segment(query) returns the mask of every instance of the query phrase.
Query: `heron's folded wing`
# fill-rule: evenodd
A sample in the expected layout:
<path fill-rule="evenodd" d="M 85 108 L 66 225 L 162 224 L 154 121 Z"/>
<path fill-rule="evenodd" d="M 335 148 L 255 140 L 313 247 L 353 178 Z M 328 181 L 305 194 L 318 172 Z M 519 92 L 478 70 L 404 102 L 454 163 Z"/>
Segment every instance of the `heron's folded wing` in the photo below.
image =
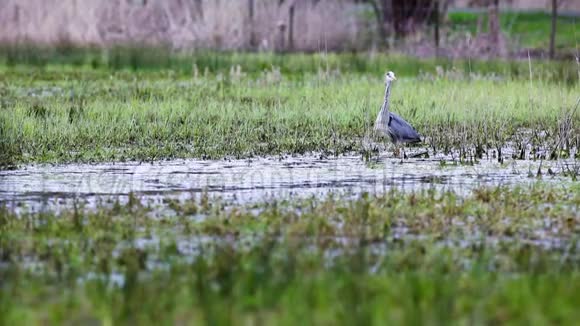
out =
<path fill-rule="evenodd" d="M 401 141 L 408 142 L 417 142 L 421 141 L 420 136 L 416 130 L 407 122 L 402 118 L 396 114 L 391 112 L 390 116 L 389 127 L 391 133 L 395 134 L 397 138 Z"/>

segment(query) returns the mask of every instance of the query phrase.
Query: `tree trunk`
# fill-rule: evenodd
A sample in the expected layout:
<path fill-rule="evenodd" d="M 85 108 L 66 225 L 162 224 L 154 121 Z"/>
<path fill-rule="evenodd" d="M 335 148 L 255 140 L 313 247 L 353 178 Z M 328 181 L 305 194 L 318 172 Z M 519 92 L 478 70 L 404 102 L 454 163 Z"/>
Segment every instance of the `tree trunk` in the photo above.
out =
<path fill-rule="evenodd" d="M 377 30 L 380 41 L 379 43 L 382 45 L 386 44 L 385 18 L 382 9 L 384 5 L 384 1 L 381 7 L 378 3 L 381 0 L 367 0 L 367 1 L 371 6 L 373 10 L 373 12 L 375 16 L 377 26 Z"/>
<path fill-rule="evenodd" d="M 386 37 L 388 33 L 387 31 L 392 30 L 393 22 L 394 24 L 393 15 L 393 0 L 381 0 L 381 6 L 382 28 Z"/>

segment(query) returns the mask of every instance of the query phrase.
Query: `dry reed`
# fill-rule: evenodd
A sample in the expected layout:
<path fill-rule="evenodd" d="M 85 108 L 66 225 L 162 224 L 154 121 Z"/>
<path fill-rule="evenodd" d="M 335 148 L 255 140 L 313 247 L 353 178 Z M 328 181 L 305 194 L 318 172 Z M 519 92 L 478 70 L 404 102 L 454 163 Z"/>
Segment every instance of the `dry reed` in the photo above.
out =
<path fill-rule="evenodd" d="M 329 49 L 342 49 L 360 45 L 361 19 L 357 5 L 348 0 L 284 1 L 253 0 L 254 6 L 253 20 L 250 16 L 249 0 L 162 0 L 109 0 L 103 1 L 81 0 L 3 0 L 0 4 L 0 42 L 10 43 L 29 42 L 54 45 L 61 43 L 69 44 L 106 46 L 124 43 L 164 45 L 179 49 L 209 48 L 227 50 L 247 49 L 252 47 L 268 50 L 274 49 L 279 38 L 279 26 L 288 26 L 290 5 L 295 9 L 293 48 L 297 50 L 310 51 Z M 289 31 L 287 27 L 282 38 L 287 46 Z"/>

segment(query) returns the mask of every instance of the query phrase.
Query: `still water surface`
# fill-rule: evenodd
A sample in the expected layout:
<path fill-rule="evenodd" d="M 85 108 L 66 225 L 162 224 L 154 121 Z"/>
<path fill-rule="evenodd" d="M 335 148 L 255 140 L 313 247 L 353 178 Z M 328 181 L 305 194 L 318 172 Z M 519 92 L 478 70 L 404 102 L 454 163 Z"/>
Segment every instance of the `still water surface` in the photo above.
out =
<path fill-rule="evenodd" d="M 50 208 L 70 206 L 75 201 L 81 201 L 90 206 L 104 199 L 115 199 L 126 200 L 131 192 L 146 203 L 161 203 L 162 197 L 188 198 L 197 193 L 207 192 L 209 196 L 218 196 L 230 204 L 240 204 L 308 196 L 324 196 L 330 192 L 357 195 L 363 192 L 380 193 L 395 188 L 405 191 L 414 191 L 433 188 L 440 191 L 451 190 L 461 194 L 469 193 L 474 187 L 485 186 L 530 184 L 538 181 L 537 172 L 541 164 L 542 175 L 541 180 L 547 182 L 571 182 L 569 178 L 560 175 L 567 165 L 576 163 L 562 161 L 554 162 L 526 161 L 516 160 L 501 164 L 494 160 L 483 160 L 471 165 L 457 164 L 445 157 L 400 160 L 389 157 L 381 157 L 371 162 L 364 162 L 360 156 L 343 156 L 335 158 L 322 158 L 318 155 L 278 158 L 273 157 L 241 160 L 178 160 L 143 163 L 136 162 L 120 163 L 51 165 L 28 166 L 15 171 L 0 171 L 0 201 L 10 208 L 40 210 Z"/>

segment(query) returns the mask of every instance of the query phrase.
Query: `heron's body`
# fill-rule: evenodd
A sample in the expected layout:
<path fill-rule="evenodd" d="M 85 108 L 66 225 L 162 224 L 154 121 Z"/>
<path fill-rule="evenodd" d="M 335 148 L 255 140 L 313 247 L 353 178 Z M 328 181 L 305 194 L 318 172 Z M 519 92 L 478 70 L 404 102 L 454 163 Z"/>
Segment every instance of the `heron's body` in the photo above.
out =
<path fill-rule="evenodd" d="M 412 126 L 402 118 L 389 110 L 389 99 L 391 87 L 391 82 L 396 79 L 393 72 L 389 72 L 386 76 L 386 85 L 384 101 L 375 123 L 374 130 L 381 135 L 389 137 L 393 143 L 397 144 L 402 143 L 414 143 L 421 142 L 420 136 Z"/>
<path fill-rule="evenodd" d="M 406 121 L 398 115 L 392 112 L 389 112 L 389 119 L 388 123 L 381 123 L 381 125 L 375 127 L 376 130 L 384 136 L 388 136 L 394 144 L 403 143 L 416 143 L 421 142 L 420 136 L 414 128 Z"/>

